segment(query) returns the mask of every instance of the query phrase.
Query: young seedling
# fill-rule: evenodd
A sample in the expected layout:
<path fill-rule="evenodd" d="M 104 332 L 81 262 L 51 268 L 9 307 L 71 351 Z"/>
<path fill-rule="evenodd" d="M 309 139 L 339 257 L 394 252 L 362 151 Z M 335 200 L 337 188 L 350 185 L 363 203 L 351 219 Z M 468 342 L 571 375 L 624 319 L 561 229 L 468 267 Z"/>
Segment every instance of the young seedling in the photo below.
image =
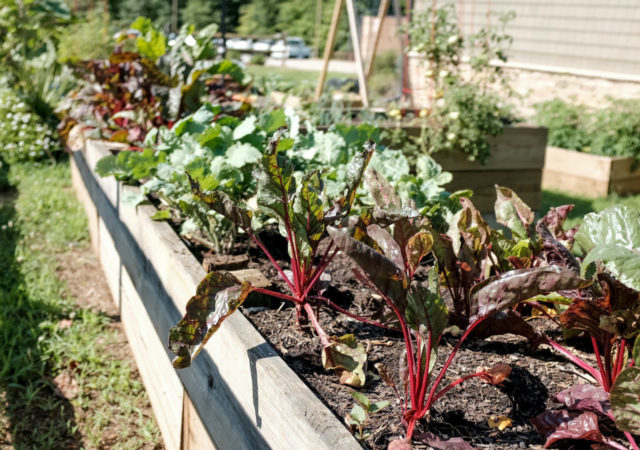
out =
<path fill-rule="evenodd" d="M 371 403 L 370 399 L 365 395 L 356 391 L 352 391 L 351 394 L 355 401 L 354 406 L 345 418 L 348 425 L 358 427 L 355 435 L 358 440 L 366 440 L 371 434 L 365 431 L 364 430 L 366 424 L 371 415 L 375 414 L 389 405 L 390 401 L 382 401 Z"/>
<path fill-rule="evenodd" d="M 310 321 L 323 346 L 322 358 L 324 367 L 338 370 L 342 383 L 358 386 L 364 385 L 366 369 L 366 353 L 351 334 L 337 338 L 331 337 L 321 328 L 316 311 L 321 306 L 328 306 L 356 318 L 367 321 L 346 311 L 328 299 L 314 294 L 314 287 L 339 250 L 331 239 L 322 249 L 319 245 L 328 224 L 340 225 L 348 215 L 364 172 L 374 150 L 374 143 L 368 143 L 363 152 L 351 161 L 347 171 L 347 181 L 341 197 L 332 201 L 324 200 L 323 183 L 317 170 L 306 175 L 298 183 L 294 177 L 291 163 L 278 150 L 290 143 L 290 140 L 278 140 L 284 130 L 280 130 L 270 142 L 268 151 L 263 156 L 254 173 L 258 183 L 258 207 L 261 212 L 277 221 L 281 232 L 287 239 L 291 272 L 290 278 L 271 254 L 252 226 L 253 212 L 235 203 L 222 190 L 202 191 L 197 181 L 190 177 L 192 192 L 210 208 L 238 226 L 266 255 L 290 290 L 288 294 L 255 287 L 238 281 L 230 274 L 209 274 L 198 288 L 198 293 L 187 303 L 187 313 L 180 323 L 170 331 L 170 349 L 178 355 L 173 364 L 177 367 L 186 367 L 220 325 L 252 292 L 264 294 L 292 302 L 296 308 L 298 323 Z"/>

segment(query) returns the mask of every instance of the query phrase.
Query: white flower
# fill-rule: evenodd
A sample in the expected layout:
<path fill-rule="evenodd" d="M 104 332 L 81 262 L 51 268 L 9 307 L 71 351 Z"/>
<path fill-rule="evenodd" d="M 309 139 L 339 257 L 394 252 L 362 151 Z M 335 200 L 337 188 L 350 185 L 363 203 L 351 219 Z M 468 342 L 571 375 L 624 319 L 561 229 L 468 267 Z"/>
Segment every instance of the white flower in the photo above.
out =
<path fill-rule="evenodd" d="M 13 227 L 13 221 L 9 220 L 7 224 L 8 229 L 9 228 Z"/>
<path fill-rule="evenodd" d="M 441 98 L 436 101 L 436 106 L 441 108 L 445 106 L 445 100 L 442 98 Z"/>
<path fill-rule="evenodd" d="M 441 70 L 439 73 L 439 77 L 442 78 L 447 78 L 445 77 L 449 76 L 449 72 L 446 70 Z"/>
<path fill-rule="evenodd" d="M 456 134 L 452 132 L 450 132 L 447 134 L 447 138 L 450 142 L 451 141 L 455 140 L 456 136 Z"/>
<path fill-rule="evenodd" d="M 453 120 L 457 120 L 459 117 L 459 112 L 457 111 L 453 111 L 449 113 L 449 117 Z"/>
<path fill-rule="evenodd" d="M 453 35 L 449 37 L 447 41 L 449 45 L 450 44 L 454 44 L 458 41 L 458 37 L 457 35 Z"/>

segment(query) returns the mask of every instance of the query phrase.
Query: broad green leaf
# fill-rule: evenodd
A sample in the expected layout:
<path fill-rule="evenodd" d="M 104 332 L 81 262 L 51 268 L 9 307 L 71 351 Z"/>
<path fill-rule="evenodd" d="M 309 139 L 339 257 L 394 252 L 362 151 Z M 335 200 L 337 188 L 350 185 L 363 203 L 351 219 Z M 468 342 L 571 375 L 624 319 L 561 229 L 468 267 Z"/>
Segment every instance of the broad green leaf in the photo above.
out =
<path fill-rule="evenodd" d="M 233 167 L 240 168 L 248 164 L 254 164 L 263 156 L 261 152 L 250 144 L 238 142 L 228 148 L 226 155 L 225 162 Z"/>
<path fill-rule="evenodd" d="M 422 259 L 430 252 L 434 244 L 434 240 L 430 232 L 425 231 L 421 231 L 410 238 L 407 244 L 406 249 L 407 260 L 408 266 L 411 272 L 414 272 Z"/>
<path fill-rule="evenodd" d="M 183 368 L 188 367 L 195 356 L 199 353 L 206 342 L 219 328 L 224 320 L 234 312 L 246 299 L 253 289 L 249 283 L 242 283 L 230 273 L 211 272 L 202 280 L 197 289 L 196 295 L 189 300 L 186 307 L 186 314 L 177 326 L 171 328 L 169 334 L 169 349 L 178 356 L 173 361 L 174 368 Z"/>
<path fill-rule="evenodd" d="M 575 237 L 575 241 L 585 253 L 589 252 L 595 247 L 599 245 L 614 245 L 629 249 L 640 250 L 640 211 L 624 206 L 614 206 L 597 213 L 591 213 L 584 216 L 583 222 Z"/>
<path fill-rule="evenodd" d="M 227 74 L 231 76 L 233 80 L 239 83 L 243 81 L 244 77 L 244 73 L 241 67 L 235 63 L 229 60 L 224 60 L 220 62 L 211 66 L 207 71 L 211 74 Z"/>
<path fill-rule="evenodd" d="M 300 183 L 300 187 L 295 197 L 293 208 L 293 220 L 296 232 L 295 234 L 299 255 L 308 260 L 312 257 L 322 237 L 325 228 L 323 223 L 324 211 L 321 196 L 323 189 L 323 184 L 317 171 L 313 171 L 304 177 Z"/>
<path fill-rule="evenodd" d="M 640 368 L 640 335 L 638 335 L 635 340 L 635 341 L 632 352 L 632 358 L 634 359 L 636 366 L 637 364 Z"/>
<path fill-rule="evenodd" d="M 546 294 L 556 291 L 579 289 L 588 286 L 592 283 L 577 276 L 573 271 L 555 266 L 524 269 L 513 270 L 490 278 L 474 287 L 470 293 L 471 313 L 470 324 L 482 317 L 488 316 L 532 297 Z"/>
<path fill-rule="evenodd" d="M 171 214 L 170 210 L 157 210 L 150 218 L 155 221 L 159 221 L 171 219 Z"/>
<path fill-rule="evenodd" d="M 131 28 L 138 30 L 142 35 L 136 39 L 136 46 L 139 53 L 144 56 L 154 61 L 166 53 L 167 48 L 165 35 L 154 27 L 151 19 L 143 17 L 138 17 L 138 19 L 131 24 Z"/>
<path fill-rule="evenodd" d="M 529 237 L 528 230 L 534 219 L 534 212 L 510 189 L 505 187 L 495 186 L 497 197 L 495 204 L 495 210 L 497 222 L 507 227 L 516 235 L 521 238 Z"/>
<path fill-rule="evenodd" d="M 239 125 L 234 129 L 233 134 L 233 140 L 239 140 L 248 135 L 254 132 L 256 128 L 256 122 L 257 118 L 254 116 L 249 116 Z"/>
<path fill-rule="evenodd" d="M 602 261 L 608 271 L 616 277 L 619 281 L 632 288 L 640 291 L 640 251 L 630 249 L 614 244 L 599 244 L 590 251 L 584 259 L 581 268 L 581 273 L 584 276 L 590 264 L 596 261 Z"/>
<path fill-rule="evenodd" d="M 369 280 L 379 289 L 381 293 L 391 299 L 401 310 L 405 309 L 407 300 L 406 295 L 409 288 L 409 283 L 403 270 L 386 257 L 369 246 L 361 242 L 356 240 L 349 235 L 347 230 L 331 227 L 327 227 L 327 231 L 334 241 L 335 245 L 356 262 L 364 272 Z"/>
<path fill-rule="evenodd" d="M 640 367 L 630 367 L 625 369 L 618 375 L 610 393 L 610 400 L 613 414 L 618 430 L 625 431 L 634 434 L 640 434 Z"/>
<path fill-rule="evenodd" d="M 251 231 L 251 225 L 252 213 L 246 209 L 234 203 L 226 193 L 216 190 L 206 192 L 202 192 L 200 188 L 199 183 L 195 180 L 187 173 L 191 188 L 193 194 L 199 198 L 211 209 L 220 214 L 246 231 Z"/>
<path fill-rule="evenodd" d="M 261 126 L 267 134 L 275 133 L 278 129 L 287 125 L 286 116 L 284 110 L 278 109 L 271 112 L 263 118 Z"/>
<path fill-rule="evenodd" d="M 323 349 L 322 354 L 322 364 L 325 369 L 333 369 L 338 373 L 340 383 L 355 386 L 364 386 L 366 379 L 366 375 L 367 355 L 363 345 L 357 341 L 353 334 L 347 334 L 337 338 L 331 338 L 331 344 Z"/>

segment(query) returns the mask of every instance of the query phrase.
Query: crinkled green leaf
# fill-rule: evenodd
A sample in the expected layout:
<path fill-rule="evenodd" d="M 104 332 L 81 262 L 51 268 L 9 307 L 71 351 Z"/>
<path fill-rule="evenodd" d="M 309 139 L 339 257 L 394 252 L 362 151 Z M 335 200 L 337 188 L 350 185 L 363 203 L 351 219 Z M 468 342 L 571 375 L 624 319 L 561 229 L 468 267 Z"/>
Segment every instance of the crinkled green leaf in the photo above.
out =
<path fill-rule="evenodd" d="M 618 375 L 610 393 L 610 399 L 613 415 L 618 429 L 624 431 L 634 434 L 640 434 L 640 367 L 630 367 L 625 369 Z"/>
<path fill-rule="evenodd" d="M 448 310 L 442 298 L 437 294 L 418 284 L 413 284 L 407 297 L 408 301 L 407 307 L 405 313 L 408 327 L 409 326 L 421 334 L 426 342 L 429 331 L 431 332 L 432 344 L 432 348 L 438 345 L 438 340 L 448 323 Z"/>
<path fill-rule="evenodd" d="M 254 164 L 263 156 L 261 152 L 250 144 L 239 142 L 228 148 L 225 160 L 226 163 L 233 167 L 240 168 L 248 164 Z"/>
<path fill-rule="evenodd" d="M 331 338 L 331 344 L 323 349 L 322 354 L 322 363 L 324 368 L 336 370 L 339 376 L 340 383 L 355 386 L 364 386 L 366 378 L 367 355 L 363 345 L 357 341 L 353 334 L 347 334 L 337 338 Z"/>
<path fill-rule="evenodd" d="M 309 259 L 312 257 L 323 234 L 325 228 L 323 223 L 324 211 L 321 196 L 323 189 L 323 183 L 317 171 L 313 171 L 307 175 L 301 180 L 299 191 L 297 192 L 293 206 L 293 220 L 296 232 L 295 234 L 299 255 L 304 258 Z"/>
<path fill-rule="evenodd" d="M 389 298 L 399 307 L 404 310 L 406 306 L 406 295 L 409 288 L 408 280 L 403 270 L 386 257 L 369 246 L 349 236 L 348 231 L 343 229 L 339 229 L 332 227 L 327 227 L 327 231 L 334 241 L 335 245 L 356 262 L 364 272 L 369 280 L 379 289 L 381 293 Z"/>
<path fill-rule="evenodd" d="M 590 264 L 596 261 L 602 261 L 609 272 L 626 285 L 640 291 L 640 250 L 630 249 L 614 244 L 599 244 L 590 251 L 584 259 L 581 268 L 582 275 L 584 276 Z"/>
<path fill-rule="evenodd" d="M 256 122 L 257 118 L 254 116 L 250 116 L 245 119 L 234 129 L 233 134 L 233 139 L 237 141 L 254 132 L 256 128 Z"/>
<path fill-rule="evenodd" d="M 241 283 L 236 277 L 229 273 L 211 272 L 200 282 L 195 295 L 188 302 L 186 308 L 186 314 L 177 326 L 171 328 L 169 334 L 169 349 L 178 356 L 173 361 L 174 368 L 187 368 L 195 356 L 199 353 L 206 342 L 219 328 L 224 320 L 229 316 L 242 304 L 253 289 L 250 283 Z"/>
<path fill-rule="evenodd" d="M 572 271 L 555 266 L 513 270 L 490 278 L 474 287 L 470 293 L 471 313 L 470 324 L 481 317 L 487 316 L 535 296 L 546 294 L 557 291 L 577 289 L 589 286 L 590 282 L 581 278 Z"/>
<path fill-rule="evenodd" d="M 505 187 L 495 186 L 497 197 L 495 204 L 495 210 L 497 222 L 507 227 L 520 238 L 524 238 L 528 237 L 528 231 L 534 219 L 534 214 L 527 204 L 510 189 Z"/>
<path fill-rule="evenodd" d="M 221 191 L 217 190 L 202 192 L 200 188 L 199 183 L 187 174 L 191 187 L 192 193 L 202 200 L 209 208 L 220 214 L 246 231 L 251 229 L 251 225 L 252 213 L 245 208 L 239 206 L 234 202 L 230 198 L 227 194 Z"/>
<path fill-rule="evenodd" d="M 624 206 L 619 205 L 608 208 L 601 212 L 597 213 L 591 213 L 584 216 L 583 222 L 575 237 L 575 241 L 585 253 L 589 252 L 595 247 L 599 245 L 615 245 L 623 248 L 636 250 L 640 249 L 640 211 Z"/>

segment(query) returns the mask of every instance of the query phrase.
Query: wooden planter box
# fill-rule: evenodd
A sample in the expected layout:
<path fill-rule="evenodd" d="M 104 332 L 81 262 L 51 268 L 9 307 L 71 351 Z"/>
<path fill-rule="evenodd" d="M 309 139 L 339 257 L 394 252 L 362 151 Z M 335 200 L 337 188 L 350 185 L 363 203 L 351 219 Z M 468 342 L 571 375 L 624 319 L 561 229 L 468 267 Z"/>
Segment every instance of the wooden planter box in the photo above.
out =
<path fill-rule="evenodd" d="M 548 133 L 546 128 L 528 125 L 507 126 L 501 135 L 489 139 L 491 147 L 491 156 L 486 165 L 467 160 L 467 155 L 458 151 L 443 151 L 431 155 L 446 171 L 453 173 L 453 180 L 444 187 L 451 192 L 463 189 L 472 189 L 474 193 L 472 200 L 475 206 L 483 213 L 494 213 L 494 206 L 496 198 L 495 184 L 513 189 L 534 211 L 540 208 L 542 175 L 545 158 L 545 153 Z M 405 128 L 409 136 L 420 136 L 420 127 Z"/>
<path fill-rule="evenodd" d="M 543 189 L 551 189 L 587 197 L 603 197 L 611 193 L 626 194 L 640 193 L 640 168 L 633 167 L 637 160 L 629 157 L 612 157 L 597 155 L 554 147 L 548 147 L 545 162 L 542 185 Z"/>
<path fill-rule="evenodd" d="M 167 449 L 362 449 L 359 444 L 339 419 L 334 416 L 285 363 L 242 314 L 236 313 L 229 318 L 188 369 L 176 370 L 171 365 L 172 355 L 167 349 L 169 328 L 177 323 L 184 313 L 187 300 L 193 295 L 205 271 L 168 224 L 151 220 L 156 208 L 148 205 L 134 207 L 122 203 L 123 193 L 137 188 L 120 184 L 113 177 L 101 178 L 92 171 L 98 160 L 109 153 L 108 144 L 98 141 L 81 141 L 72 158 L 73 185 L 88 214 L 93 247 L 97 250 L 114 300 L 119 307 L 123 323 Z"/>

